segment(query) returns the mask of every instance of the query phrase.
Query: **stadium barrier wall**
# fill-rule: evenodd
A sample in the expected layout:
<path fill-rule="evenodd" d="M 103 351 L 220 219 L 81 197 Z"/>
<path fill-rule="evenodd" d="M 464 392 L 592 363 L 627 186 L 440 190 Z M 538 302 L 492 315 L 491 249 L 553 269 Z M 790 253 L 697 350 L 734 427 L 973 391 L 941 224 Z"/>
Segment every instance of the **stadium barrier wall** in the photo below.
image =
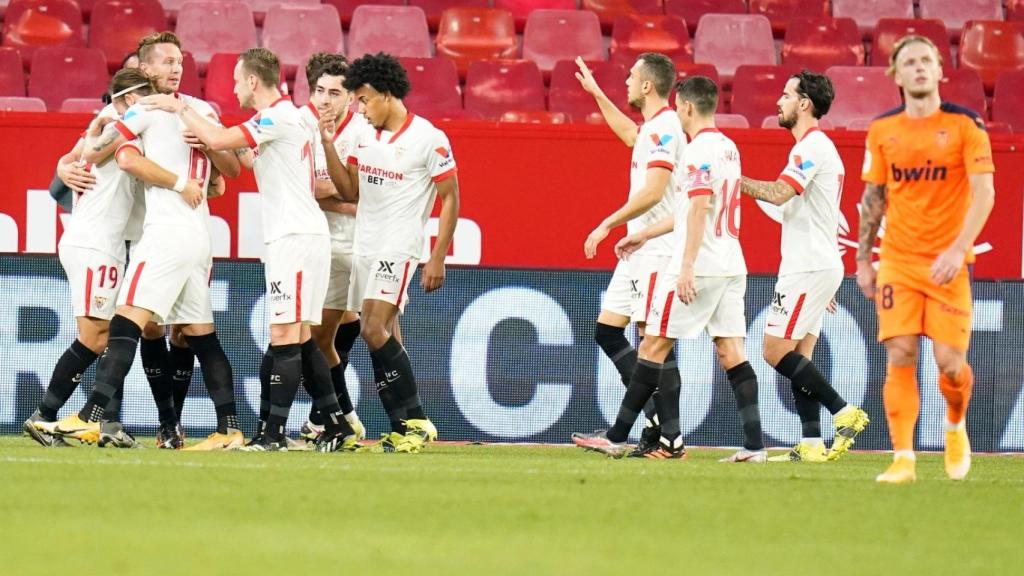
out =
<path fill-rule="evenodd" d="M 460 122 L 442 124 L 450 137 L 460 174 L 461 214 L 449 263 L 490 267 L 610 270 L 615 263 L 611 248 L 623 232 L 618 229 L 606 240 L 594 261 L 583 258 L 582 243 L 593 227 L 626 199 L 630 153 L 604 126 L 575 125 L 547 126 Z M 55 253 L 63 218 L 46 193 L 58 158 L 70 149 L 90 119 L 87 115 L 10 113 L 0 112 L 0 144 L 5 178 L 0 187 L 0 252 Z M 1023 136 L 993 135 L 997 198 L 996 208 L 979 240 L 976 277 L 987 279 L 1021 278 L 1024 230 Z M 258 258 L 263 250 L 257 189 L 250 173 L 229 181 L 228 195 L 211 202 L 215 255 L 222 257 Z M 780 229 L 776 221 L 778 209 L 743 197 L 741 239 L 751 273 L 772 274 L 778 270 Z M 849 274 L 853 272 L 857 238 L 858 204 L 863 188 L 859 177 L 863 159 L 864 132 L 830 131 L 847 168 L 839 242 Z M 738 143 L 746 176 L 774 180 L 783 169 L 794 140 L 786 130 L 724 130 Z"/>
<path fill-rule="evenodd" d="M 609 272 L 452 268 L 442 290 L 426 296 L 418 286 L 418 274 L 412 283 L 411 301 L 401 323 L 427 411 L 445 440 L 566 443 L 572 431 L 589 431 L 613 421 L 624 390 L 617 373 L 592 340 L 593 327 Z M 76 336 L 68 287 L 57 258 L 48 256 L 0 255 L 0 351 L 0 433 L 16 433 L 40 400 L 56 360 Z M 974 327 L 970 359 L 977 377 L 968 420 L 972 443 L 979 451 L 1024 451 L 1024 282 L 976 281 Z M 826 317 L 815 360 L 847 400 L 864 406 L 873 422 L 856 446 L 863 449 L 888 449 L 889 443 L 881 397 L 885 360 L 883 348 L 875 342 L 876 326 L 873 304 L 863 299 L 852 278 L 846 278 L 838 294 L 839 312 Z M 235 392 L 245 432 L 252 433 L 259 404 L 258 366 L 268 338 L 262 265 L 255 262 L 217 261 L 211 286 L 218 333 L 234 369 Z M 682 380 L 681 423 L 688 445 L 737 446 L 743 441 L 728 381 L 716 361 L 710 340 L 704 336 L 680 343 L 677 352 Z M 766 440 L 771 447 L 797 442 L 800 428 L 787 384 L 759 357 L 774 278 L 752 275 L 747 288 L 748 354 L 761 382 L 759 396 Z M 922 411 L 916 439 L 920 448 L 935 449 L 942 447 L 944 402 L 940 394 L 929 342 L 924 341 L 921 366 Z M 384 431 L 387 423 L 377 398 L 365 346 L 358 340 L 347 374 L 353 399 L 372 434 Z M 139 361 L 135 363 L 127 381 L 123 413 L 127 426 L 136 433 L 155 433 L 156 411 Z M 184 423 L 191 438 L 207 433 L 215 426 L 215 413 L 197 369 L 184 412 Z M 295 431 L 308 414 L 309 398 L 301 391 L 288 423 Z M 93 367 L 61 415 L 80 407 L 93 383 Z M 823 410 L 824 430 L 831 429 L 831 417 Z"/>

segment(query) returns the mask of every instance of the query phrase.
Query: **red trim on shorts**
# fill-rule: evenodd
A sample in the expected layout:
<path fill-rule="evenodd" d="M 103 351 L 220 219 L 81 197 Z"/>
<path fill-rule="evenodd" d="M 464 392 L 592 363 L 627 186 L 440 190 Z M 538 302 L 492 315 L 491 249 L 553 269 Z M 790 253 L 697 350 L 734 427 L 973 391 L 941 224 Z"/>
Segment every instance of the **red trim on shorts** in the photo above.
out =
<path fill-rule="evenodd" d="M 785 335 L 785 339 L 791 339 L 801 310 L 807 293 L 801 293 L 794 308 L 789 322 L 787 325 Z"/>
<path fill-rule="evenodd" d="M 667 331 L 672 307 L 677 293 L 674 290 L 669 292 L 666 301 L 662 316 L 662 320 L 660 328 L 660 336 L 667 337 Z"/>
<path fill-rule="evenodd" d="M 89 317 L 90 315 L 91 289 L 92 282 L 93 278 L 93 271 L 91 268 L 87 268 L 86 274 L 85 293 L 85 306 L 84 308 L 85 312 L 84 316 Z"/>
<path fill-rule="evenodd" d="M 644 321 L 646 325 L 649 314 L 650 309 L 652 304 L 654 291 L 658 274 L 659 273 L 655 272 L 650 274 L 647 298 L 646 304 L 644 312 Z"/>
<path fill-rule="evenodd" d="M 140 261 L 133 276 L 126 299 L 126 305 L 130 306 L 134 306 L 134 298 L 138 282 L 142 271 L 145 265 L 146 261 Z"/>
<path fill-rule="evenodd" d="M 782 174 L 784 175 L 780 175 L 779 179 L 793 187 L 798 195 L 801 195 L 804 191 L 804 187 L 798 182 L 793 178 L 786 174 Z"/>
<path fill-rule="evenodd" d="M 301 298 L 302 284 L 302 271 L 297 271 L 296 276 L 295 299 L 296 303 L 295 310 L 295 322 L 301 322 L 301 316 L 302 302 Z"/>
<path fill-rule="evenodd" d="M 396 306 L 400 307 L 403 297 L 403 291 L 407 288 L 406 283 L 407 282 L 410 263 L 409 261 L 406 261 L 403 276 L 398 293 L 398 299 L 396 303 Z"/>

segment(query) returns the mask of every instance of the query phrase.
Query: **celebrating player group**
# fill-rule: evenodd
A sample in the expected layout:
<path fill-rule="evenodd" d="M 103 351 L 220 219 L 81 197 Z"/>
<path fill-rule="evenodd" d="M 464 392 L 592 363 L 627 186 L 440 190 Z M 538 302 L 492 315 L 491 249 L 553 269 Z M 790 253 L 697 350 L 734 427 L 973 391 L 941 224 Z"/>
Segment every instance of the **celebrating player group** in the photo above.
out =
<path fill-rule="evenodd" d="M 120 412 L 125 380 L 141 342 L 142 361 L 159 414 L 158 448 L 184 449 L 181 415 L 193 365 L 197 358 L 217 416 L 217 431 L 186 450 L 227 450 L 276 451 L 298 446 L 324 451 L 417 452 L 437 438 L 437 430 L 425 414 L 408 354 L 400 341 L 399 317 L 408 300 L 408 287 L 421 257 L 426 223 L 437 196 L 441 202 L 439 234 L 420 277 L 426 293 L 442 286 L 445 276 L 444 258 L 453 237 L 459 207 L 456 163 L 446 136 L 429 122 L 407 110 L 403 102 L 411 87 L 396 58 L 380 52 L 349 62 L 340 54 L 313 54 L 305 71 L 313 92 L 308 104 L 299 109 L 279 91 L 280 63 L 272 52 L 257 47 L 240 54 L 233 73 L 239 105 L 257 113 L 243 124 L 225 129 L 210 104 L 178 92 L 182 69 L 181 43 L 173 33 L 165 32 L 143 38 L 134 59 L 139 65 L 117 71 L 110 85 L 110 104 L 97 116 L 79 142 L 58 164 L 58 176 L 72 189 L 74 213 L 60 244 L 60 257 L 71 287 L 78 337 L 59 360 L 41 404 L 24 425 L 25 432 L 44 446 L 64 446 L 68 437 L 102 446 L 130 448 L 138 445 L 121 423 Z M 261 393 L 260 424 L 247 443 L 236 413 L 232 368 L 216 334 L 209 290 L 212 268 L 208 201 L 224 193 L 224 177 L 236 177 L 242 169 L 253 169 L 261 198 L 270 343 L 260 367 Z M 360 445 L 366 432 L 353 407 L 344 376 L 350 350 L 360 334 L 370 350 L 378 392 L 393 429 L 374 445 Z M 310 393 L 314 406 L 301 431 L 305 444 L 285 437 L 286 420 L 300 384 Z M 99 357 L 96 380 L 87 402 L 78 412 L 59 420 L 57 414 L 76 389 L 84 371 Z M 165 339 L 165 326 L 171 326 L 170 349 Z"/>
<path fill-rule="evenodd" d="M 572 434 L 575 445 L 614 457 L 682 459 L 686 456 L 678 418 L 682 376 L 673 352 L 676 341 L 708 333 L 734 393 L 745 446 L 722 462 L 838 461 L 870 423 L 867 412 L 846 402 L 814 364 L 813 353 L 825 315 L 836 308 L 835 296 L 844 275 L 837 240 L 845 168 L 834 144 L 818 126 L 836 97 L 829 77 L 806 70 L 787 78 L 777 103 L 779 126 L 790 130 L 796 142 L 776 181 L 757 181 L 742 175 L 740 156 L 734 143 L 714 127 L 719 92 L 713 80 L 698 75 L 677 82 L 673 63 L 662 54 L 641 54 L 626 79 L 629 102 L 644 118 L 639 127 L 607 98 L 582 59 L 576 79 L 595 99 L 609 127 L 632 151 L 629 200 L 595 227 L 583 246 L 590 258 L 612 228 L 626 223 L 629 234 L 614 246 L 619 259 L 596 321 L 595 339 L 617 369 L 627 390 L 611 429 Z M 906 483 L 915 480 L 913 435 L 920 406 L 916 374 L 919 336 L 933 340 L 941 391 L 947 402 L 945 464 L 948 477 L 959 481 L 967 476 L 971 460 L 965 417 L 974 376 L 966 360 L 971 328 L 972 305 L 968 265 L 974 260 L 971 249 L 993 206 L 993 163 L 983 121 L 971 110 L 940 101 L 941 59 L 934 45 L 926 38 L 909 35 L 897 43 L 888 70 L 904 94 L 905 105 L 881 115 L 870 125 L 862 177 L 864 182 L 856 279 L 865 296 L 876 300 L 880 337 L 889 355 L 883 398 L 895 455 L 893 464 L 875 479 L 882 483 Z M 782 207 L 781 263 L 765 329 L 763 359 L 790 382 L 802 438 L 788 454 L 768 459 L 762 438 L 756 374 L 744 354 L 746 269 L 739 239 L 741 194 Z M 834 415 L 835 437 L 827 449 L 821 432 L 820 407 Z M 642 411 L 645 417 L 638 445 L 629 448 L 627 438 Z M 925 166 L 940 167 L 942 178 L 912 178 L 907 175 Z M 883 217 L 887 220 L 879 265 L 871 260 Z M 634 322 L 642 339 L 635 350 L 624 332 Z M 668 108 L 674 86 L 675 110 Z"/>

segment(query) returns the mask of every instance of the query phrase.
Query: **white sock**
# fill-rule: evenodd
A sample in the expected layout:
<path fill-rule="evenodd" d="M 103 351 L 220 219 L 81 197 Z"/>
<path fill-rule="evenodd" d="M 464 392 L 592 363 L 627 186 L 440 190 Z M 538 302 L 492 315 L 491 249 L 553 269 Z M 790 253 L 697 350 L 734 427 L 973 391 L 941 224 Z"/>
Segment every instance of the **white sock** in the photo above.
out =
<path fill-rule="evenodd" d="M 853 411 L 856 407 L 851 404 L 848 404 L 841 409 L 841 410 L 836 413 L 835 417 L 841 416 L 849 412 Z"/>
<path fill-rule="evenodd" d="M 823 445 L 823 439 L 819 437 L 814 437 L 812 438 L 802 438 L 801 442 L 807 445 L 812 446 L 816 446 Z"/>
<path fill-rule="evenodd" d="M 960 423 L 952 423 L 947 420 L 945 423 L 945 431 L 949 432 L 962 430 L 965 426 L 965 421 L 961 421 Z"/>
<path fill-rule="evenodd" d="M 901 450 L 897 451 L 894 451 L 894 460 L 908 459 L 912 461 L 916 461 L 916 456 L 913 450 Z"/>

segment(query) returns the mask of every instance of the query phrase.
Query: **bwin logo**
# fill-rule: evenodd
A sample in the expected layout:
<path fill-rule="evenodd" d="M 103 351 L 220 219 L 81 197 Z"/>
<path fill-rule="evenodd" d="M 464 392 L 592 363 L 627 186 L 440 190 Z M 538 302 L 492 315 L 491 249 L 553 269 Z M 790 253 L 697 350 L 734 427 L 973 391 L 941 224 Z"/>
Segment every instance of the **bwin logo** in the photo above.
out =
<path fill-rule="evenodd" d="M 920 181 L 943 181 L 947 179 L 947 168 L 944 166 L 933 166 L 930 160 L 923 166 L 903 168 L 898 167 L 894 164 L 890 165 L 894 182 L 909 181 L 907 182 Z"/>

